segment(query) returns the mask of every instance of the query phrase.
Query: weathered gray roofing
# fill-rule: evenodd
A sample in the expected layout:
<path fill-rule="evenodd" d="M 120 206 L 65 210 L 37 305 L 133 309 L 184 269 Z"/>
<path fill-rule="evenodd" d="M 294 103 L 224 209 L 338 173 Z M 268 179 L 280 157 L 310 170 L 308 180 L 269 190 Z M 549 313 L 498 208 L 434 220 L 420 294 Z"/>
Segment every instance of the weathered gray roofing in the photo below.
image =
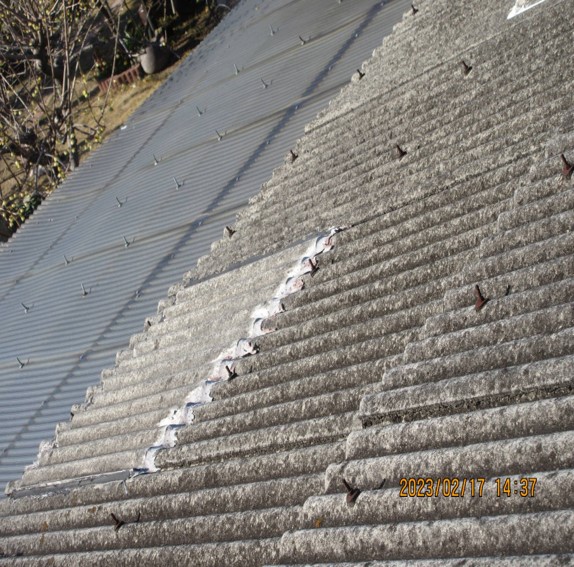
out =
<path fill-rule="evenodd" d="M 339 3 L 335 0 L 258 2 L 244 0 L 138 112 L 77 170 L 40 208 L 11 241 L 0 247 L 0 311 L 4 320 L 0 330 L 0 498 L 6 482 L 17 479 L 36 456 L 41 441 L 52 437 L 56 423 L 68 420 L 71 405 L 82 401 L 87 387 L 98 383 L 101 369 L 113 365 L 115 352 L 126 346 L 128 337 L 139 330 L 169 287 L 204 254 L 241 209 L 284 158 L 306 124 L 351 77 L 401 15 L 408 3 L 403 0 L 387 4 L 372 0 Z M 225 136 L 218 143 L 216 130 Z M 90 295 L 83 297 L 82 284 Z M 308 41 L 302 46 L 299 35 Z M 26 365 L 20 370 L 18 359 Z"/>
<path fill-rule="evenodd" d="M 1 565 L 155 565 L 168 562 L 208 566 L 254 565 L 425 566 L 444 565 L 550 566 L 574 564 L 574 364 L 574 289 L 573 185 L 574 139 L 571 76 L 564 72 L 564 60 L 571 47 L 574 0 L 547 1 L 508 20 L 512 2 L 496 0 L 436 1 L 417 4 L 364 68 L 366 75 L 346 88 L 310 126 L 298 145 L 298 159 L 280 167 L 236 223 L 234 237 L 221 240 L 161 306 L 159 319 L 132 341 L 90 400 L 58 434 L 57 446 L 42 453 L 40 465 L 27 473 L 2 504 Z M 165 443 L 152 461 L 158 472 L 64 491 L 61 484 L 85 465 L 108 470 L 132 435 L 110 439 L 108 426 L 136 432 L 144 423 L 115 421 L 117 409 L 162 402 L 181 386 L 174 403 L 219 368 L 206 364 L 232 340 L 248 336 L 252 339 L 252 355 L 236 352 L 225 362 L 232 377 L 211 383 L 212 402 L 192 405 L 193 422 L 179 428 L 174 446 Z M 25 495 L 34 488 L 45 491 L 44 497 Z M 330 236 L 322 232 L 332 225 L 342 229 Z"/>

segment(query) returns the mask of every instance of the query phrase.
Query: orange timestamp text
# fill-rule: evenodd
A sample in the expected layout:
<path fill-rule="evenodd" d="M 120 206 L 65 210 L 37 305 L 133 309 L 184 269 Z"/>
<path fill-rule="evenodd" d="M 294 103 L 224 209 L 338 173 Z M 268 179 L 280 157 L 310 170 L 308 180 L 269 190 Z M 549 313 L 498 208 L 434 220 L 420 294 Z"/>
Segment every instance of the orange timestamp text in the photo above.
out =
<path fill-rule="evenodd" d="M 449 497 L 482 497 L 486 490 L 494 489 L 497 497 L 507 496 L 534 497 L 537 478 L 533 477 L 511 478 L 512 477 L 488 479 L 481 477 L 472 478 L 444 477 L 433 478 L 427 477 L 405 477 L 399 479 L 400 488 L 399 497 L 436 497 L 440 496 Z"/>

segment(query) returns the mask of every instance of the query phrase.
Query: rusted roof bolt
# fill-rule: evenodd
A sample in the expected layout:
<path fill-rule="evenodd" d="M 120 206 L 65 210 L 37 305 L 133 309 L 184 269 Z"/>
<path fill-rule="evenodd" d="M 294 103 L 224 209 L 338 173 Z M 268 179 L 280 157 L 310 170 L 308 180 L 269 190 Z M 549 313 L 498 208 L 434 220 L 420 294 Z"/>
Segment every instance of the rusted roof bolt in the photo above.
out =
<path fill-rule="evenodd" d="M 563 163 L 562 174 L 566 179 L 570 178 L 572 175 L 574 171 L 574 164 L 570 163 L 566 158 L 564 154 L 561 154 L 561 158 Z"/>
<path fill-rule="evenodd" d="M 342 481 L 347 491 L 346 501 L 349 506 L 354 505 L 357 499 L 361 492 L 360 488 L 352 487 L 343 477 Z"/>
<path fill-rule="evenodd" d="M 407 151 L 401 148 L 399 144 L 395 144 L 395 149 L 396 155 L 399 160 L 402 160 L 405 155 L 407 155 Z"/>
<path fill-rule="evenodd" d="M 475 287 L 474 293 L 476 298 L 475 307 L 475 311 L 480 311 L 489 300 L 489 298 L 485 298 L 482 294 L 478 285 L 478 283 Z"/>
<path fill-rule="evenodd" d="M 118 531 L 124 524 L 125 526 L 125 522 L 119 519 L 114 513 L 110 513 L 110 515 L 114 521 L 115 525 L 114 526 L 114 531 Z"/>
<path fill-rule="evenodd" d="M 462 59 L 460 63 L 463 68 L 463 72 L 466 77 L 472 70 L 474 68 L 463 60 Z"/>
<path fill-rule="evenodd" d="M 315 275 L 319 268 L 318 265 L 318 260 L 311 258 L 310 257 L 307 261 L 310 268 L 310 274 L 312 278 Z"/>
<path fill-rule="evenodd" d="M 229 367 L 231 366 L 226 365 L 225 367 L 227 374 L 227 378 L 229 381 L 235 379 L 238 375 L 234 368 Z"/>

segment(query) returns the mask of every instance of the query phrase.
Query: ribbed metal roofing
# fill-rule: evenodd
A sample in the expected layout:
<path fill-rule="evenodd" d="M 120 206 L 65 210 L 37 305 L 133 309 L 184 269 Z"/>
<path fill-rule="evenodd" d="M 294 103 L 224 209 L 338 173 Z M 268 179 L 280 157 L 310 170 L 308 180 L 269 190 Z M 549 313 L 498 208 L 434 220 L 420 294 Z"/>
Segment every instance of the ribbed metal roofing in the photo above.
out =
<path fill-rule="evenodd" d="M 87 386 L 97 383 L 101 369 L 113 365 L 115 353 L 139 330 L 169 286 L 179 280 L 222 234 L 222 229 L 253 196 L 303 132 L 303 128 L 347 82 L 410 5 L 408 1 L 340 0 L 243 0 L 137 112 L 61 186 L 0 251 L 0 307 L 3 323 L 0 333 L 0 486 L 20 476 L 24 467 L 33 461 L 42 440 L 52 438 L 56 422 L 68 420 L 70 405 L 83 401 Z"/>

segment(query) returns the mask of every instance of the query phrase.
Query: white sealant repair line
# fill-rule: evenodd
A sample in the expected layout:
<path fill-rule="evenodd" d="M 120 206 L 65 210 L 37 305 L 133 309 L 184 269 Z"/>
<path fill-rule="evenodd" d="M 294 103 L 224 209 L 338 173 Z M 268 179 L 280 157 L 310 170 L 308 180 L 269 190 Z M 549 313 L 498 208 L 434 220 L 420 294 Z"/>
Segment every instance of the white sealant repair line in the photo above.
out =
<path fill-rule="evenodd" d="M 546 0 L 517 0 L 515 5 L 510 12 L 507 17 L 508 20 L 538 5 Z"/>
<path fill-rule="evenodd" d="M 303 275 L 313 273 L 317 268 L 316 256 L 333 249 L 335 234 L 350 227 L 332 227 L 328 232 L 317 237 L 309 246 L 306 251 L 289 272 L 270 300 L 256 307 L 252 313 L 248 337 L 239 339 L 234 345 L 224 351 L 214 360 L 212 373 L 187 395 L 181 407 L 170 410 L 170 414 L 158 423 L 158 436 L 154 444 L 146 450 L 141 468 L 132 469 L 134 474 L 150 473 L 160 471 L 155 462 L 156 454 L 162 449 L 174 447 L 177 442 L 177 431 L 193 422 L 194 416 L 194 408 L 212 401 L 210 393 L 214 384 L 230 380 L 236 376 L 234 362 L 238 359 L 258 353 L 258 349 L 252 339 L 274 330 L 261 327 L 265 320 L 284 311 L 282 299 L 304 288 Z"/>

